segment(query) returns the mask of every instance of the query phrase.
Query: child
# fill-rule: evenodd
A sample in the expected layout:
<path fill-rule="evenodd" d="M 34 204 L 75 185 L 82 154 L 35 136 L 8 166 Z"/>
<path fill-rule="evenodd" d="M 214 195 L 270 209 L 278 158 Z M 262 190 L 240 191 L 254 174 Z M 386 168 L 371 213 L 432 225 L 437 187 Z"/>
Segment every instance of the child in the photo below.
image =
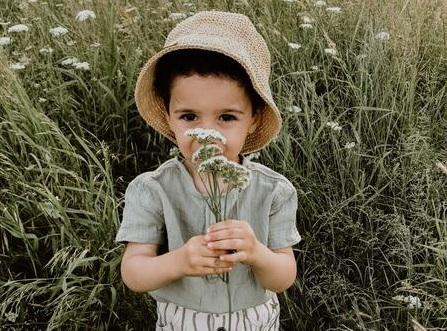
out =
<path fill-rule="evenodd" d="M 148 292 L 156 300 L 158 317 L 155 330 L 228 330 L 228 300 L 225 283 L 216 275 L 230 271 L 230 289 L 232 301 L 231 330 L 278 330 L 280 308 L 276 293 L 282 292 L 292 285 L 296 277 L 296 263 L 291 246 L 302 240 L 296 228 L 297 195 L 295 188 L 286 178 L 267 167 L 249 160 L 245 155 L 261 150 L 277 135 L 281 127 L 281 116 L 273 100 L 269 86 L 270 66 L 270 54 L 265 42 L 246 15 L 217 11 L 202 11 L 182 21 L 169 33 L 163 49 L 147 61 L 138 78 L 135 94 L 138 110 L 147 123 L 176 144 L 183 157 L 171 158 L 154 170 L 139 175 L 127 186 L 122 223 L 115 242 L 127 242 L 121 265 L 121 272 L 124 283 L 135 292 Z M 219 130 L 226 138 L 226 144 L 222 146 L 224 156 L 247 167 L 251 172 L 250 184 L 242 191 L 232 190 L 226 197 L 228 218 L 218 224 L 204 199 L 206 190 L 190 157 L 201 145 L 183 133 L 188 129 L 197 127 Z M 161 254 L 160 245 L 168 245 L 168 251 Z"/>

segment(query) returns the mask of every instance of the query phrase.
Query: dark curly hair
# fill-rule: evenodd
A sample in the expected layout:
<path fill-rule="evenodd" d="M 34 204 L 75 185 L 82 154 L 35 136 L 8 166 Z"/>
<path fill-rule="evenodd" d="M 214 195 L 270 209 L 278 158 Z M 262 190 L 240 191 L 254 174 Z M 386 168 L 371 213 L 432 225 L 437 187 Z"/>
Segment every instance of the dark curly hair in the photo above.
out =
<path fill-rule="evenodd" d="M 251 101 L 252 107 L 252 116 L 255 116 L 258 111 L 265 105 L 264 101 L 254 89 L 250 79 L 244 68 L 235 60 L 221 53 L 207 50 L 197 49 L 184 49 L 170 52 L 161 57 L 156 64 L 154 82 L 154 87 L 155 91 L 163 100 L 167 112 L 169 113 L 169 105 L 171 94 L 172 81 L 178 76 L 189 76 L 195 74 L 203 76 L 208 76 L 213 75 L 227 77 L 236 81 L 244 89 Z"/>

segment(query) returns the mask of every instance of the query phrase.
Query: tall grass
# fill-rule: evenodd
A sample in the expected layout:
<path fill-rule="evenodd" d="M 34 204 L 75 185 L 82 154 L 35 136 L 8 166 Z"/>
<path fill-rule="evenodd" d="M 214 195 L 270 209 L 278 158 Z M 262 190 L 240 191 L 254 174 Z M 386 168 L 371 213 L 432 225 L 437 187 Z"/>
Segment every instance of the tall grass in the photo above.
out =
<path fill-rule="evenodd" d="M 169 13 L 216 9 L 236 11 L 249 15 L 267 42 L 272 54 L 272 90 L 285 122 L 280 136 L 261 154 L 259 161 L 287 176 L 297 187 L 299 202 L 296 224 L 304 240 L 294 248 L 299 272 L 294 286 L 279 296 L 282 304 L 281 328 L 285 330 L 424 330 L 447 329 L 447 177 L 436 164 L 447 163 L 446 22 L 447 8 L 442 1 L 340 1 L 341 13 L 330 13 L 310 2 L 261 1 L 109 1 L 38 2 L 32 3 L 7 0 L 0 8 L 3 36 L 12 36 L 14 42 L 0 48 L 0 329 L 32 330 L 43 329 L 146 329 L 155 322 L 154 301 L 145 295 L 131 293 L 120 280 L 119 265 L 123 247 L 112 243 L 120 222 L 125 186 L 139 173 L 156 168 L 168 155 L 171 144 L 147 126 L 139 116 L 132 96 L 136 77 L 145 60 L 159 49 L 176 20 L 169 19 Z M 77 70 L 61 62 L 71 55 L 90 64 L 90 71 Z M 79 10 L 93 9 L 97 19 L 78 23 L 74 18 Z M 70 33 L 55 39 L 47 30 L 60 25 L 67 27 Z M 7 33 L 7 28 L 22 22 L 31 28 L 25 33 Z M 30 59 L 25 70 L 11 71 L 9 64 L 24 60 L 23 55 Z M 303 14 L 316 20 L 313 29 L 300 29 Z M 421 300 L 417 309 L 400 300 L 412 296 Z M 386 42 L 375 37 L 381 30 L 391 34 Z M 324 48 L 336 48 L 337 56 L 326 55 Z M 52 54 L 40 54 L 42 47 L 54 48 Z M 301 49 L 290 49 L 288 42 L 301 43 Z M 334 130 L 326 123 L 335 121 L 342 129 Z M 302 111 L 289 111 L 291 106 L 297 106 Z"/>

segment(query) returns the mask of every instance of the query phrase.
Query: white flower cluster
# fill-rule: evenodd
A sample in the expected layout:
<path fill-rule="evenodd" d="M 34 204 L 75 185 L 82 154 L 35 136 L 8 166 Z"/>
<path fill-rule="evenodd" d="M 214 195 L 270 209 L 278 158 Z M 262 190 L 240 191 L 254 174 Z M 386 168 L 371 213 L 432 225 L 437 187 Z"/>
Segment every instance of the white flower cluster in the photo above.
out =
<path fill-rule="evenodd" d="M 319 0 L 315 2 L 314 5 L 316 7 L 325 7 L 327 4 L 325 1 Z"/>
<path fill-rule="evenodd" d="M 13 32 L 25 32 L 29 31 L 29 27 L 23 24 L 18 24 L 13 26 L 12 26 L 7 29 L 8 33 Z"/>
<path fill-rule="evenodd" d="M 336 131 L 340 131 L 342 128 L 338 123 L 333 121 L 330 121 L 326 123 L 326 126 L 330 127 L 332 130 Z"/>
<path fill-rule="evenodd" d="M 224 151 L 216 144 L 206 144 L 201 147 L 195 152 L 193 153 L 192 158 L 192 162 L 194 163 L 198 163 L 208 159 L 212 157 L 222 153 Z"/>
<path fill-rule="evenodd" d="M 0 37 L 0 46 L 3 46 L 11 44 L 11 42 L 12 42 L 10 37 Z"/>
<path fill-rule="evenodd" d="M 339 7 L 328 7 L 327 6 L 326 11 L 333 13 L 341 13 L 341 8 Z"/>
<path fill-rule="evenodd" d="M 88 62 L 81 62 L 75 57 L 69 57 L 61 62 L 61 64 L 66 66 L 69 65 L 73 66 L 76 69 L 78 69 L 86 71 L 90 70 L 90 66 Z"/>
<path fill-rule="evenodd" d="M 407 303 L 408 305 L 406 306 L 410 309 L 419 308 L 422 306 L 419 298 L 411 295 L 405 297 L 401 295 L 398 295 L 392 298 L 393 299 L 400 302 Z"/>
<path fill-rule="evenodd" d="M 95 13 L 93 11 L 89 10 L 83 10 L 79 12 L 78 13 L 75 18 L 78 21 L 83 22 L 81 21 L 85 21 L 88 19 L 95 19 L 96 17 Z"/>
<path fill-rule="evenodd" d="M 354 142 L 348 142 L 350 143 L 346 143 L 344 147 L 346 149 L 353 149 L 351 148 L 355 147 L 356 143 Z"/>
<path fill-rule="evenodd" d="M 302 47 L 302 45 L 298 43 L 294 43 L 290 42 L 288 43 L 289 47 L 291 47 L 293 49 L 298 49 Z"/>
<path fill-rule="evenodd" d="M 390 34 L 387 32 L 383 31 L 381 32 L 380 32 L 375 35 L 375 39 L 381 41 L 388 41 L 390 38 Z"/>
<path fill-rule="evenodd" d="M 194 128 L 196 129 L 189 129 L 185 131 L 185 135 L 188 136 L 192 137 L 197 139 L 199 143 L 203 144 L 204 143 L 209 143 L 212 141 L 216 141 L 216 140 L 221 142 L 226 145 L 226 139 L 220 132 L 213 129 Z"/>
<path fill-rule="evenodd" d="M 289 107 L 288 110 L 289 112 L 294 113 L 301 113 L 302 111 L 303 110 L 299 107 L 295 105 L 293 105 Z"/>
<path fill-rule="evenodd" d="M 235 162 L 228 160 L 222 165 L 220 175 L 223 179 L 223 183 L 228 183 L 231 187 L 239 190 L 243 190 L 247 187 L 250 180 L 251 174 L 249 170 L 245 167 Z"/>
<path fill-rule="evenodd" d="M 68 32 L 68 29 L 64 28 L 66 27 L 59 26 L 58 27 L 52 28 L 49 31 L 52 36 L 57 37 L 64 35 Z"/>
<path fill-rule="evenodd" d="M 327 54 L 332 56 L 336 56 L 337 54 L 337 50 L 334 48 L 325 48 L 324 51 Z"/>

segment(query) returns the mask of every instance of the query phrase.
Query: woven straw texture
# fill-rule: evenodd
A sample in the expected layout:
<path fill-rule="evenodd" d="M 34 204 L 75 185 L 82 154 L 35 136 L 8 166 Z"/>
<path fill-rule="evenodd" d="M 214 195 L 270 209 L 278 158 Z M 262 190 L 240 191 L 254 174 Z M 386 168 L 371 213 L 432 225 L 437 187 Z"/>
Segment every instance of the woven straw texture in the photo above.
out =
<path fill-rule="evenodd" d="M 163 101 L 155 92 L 153 85 L 155 65 L 162 56 L 173 51 L 183 49 L 202 49 L 216 51 L 228 56 L 239 62 L 249 75 L 254 88 L 267 104 L 261 111 L 261 117 L 258 128 L 248 136 L 241 152 L 243 155 L 255 152 L 265 147 L 278 134 L 282 124 L 281 116 L 272 96 L 269 83 L 271 60 L 270 53 L 266 43 L 249 18 L 242 14 L 217 11 L 201 11 L 187 18 L 174 27 L 167 37 L 163 48 L 148 60 L 142 69 L 137 80 L 135 91 L 135 98 L 138 110 L 147 123 L 170 140 L 176 143 L 174 135 L 170 129 L 164 115 L 165 109 Z"/>

